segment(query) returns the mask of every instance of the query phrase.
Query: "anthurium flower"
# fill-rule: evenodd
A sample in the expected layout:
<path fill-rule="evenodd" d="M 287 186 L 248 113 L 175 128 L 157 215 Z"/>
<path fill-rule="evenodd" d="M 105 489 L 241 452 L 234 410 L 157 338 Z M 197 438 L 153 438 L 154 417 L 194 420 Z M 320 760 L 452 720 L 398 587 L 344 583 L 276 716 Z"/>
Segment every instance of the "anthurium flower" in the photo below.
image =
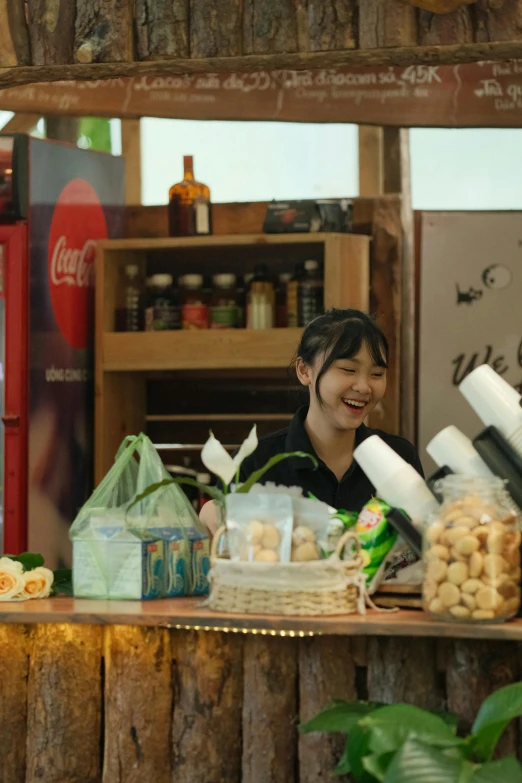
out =
<path fill-rule="evenodd" d="M 236 455 L 232 457 L 215 437 L 211 431 L 209 438 L 205 444 L 202 451 L 201 458 L 205 467 L 220 478 L 225 485 L 229 485 L 236 475 L 243 460 L 254 452 L 258 444 L 256 425 L 254 425 L 248 437 L 242 444 Z"/>

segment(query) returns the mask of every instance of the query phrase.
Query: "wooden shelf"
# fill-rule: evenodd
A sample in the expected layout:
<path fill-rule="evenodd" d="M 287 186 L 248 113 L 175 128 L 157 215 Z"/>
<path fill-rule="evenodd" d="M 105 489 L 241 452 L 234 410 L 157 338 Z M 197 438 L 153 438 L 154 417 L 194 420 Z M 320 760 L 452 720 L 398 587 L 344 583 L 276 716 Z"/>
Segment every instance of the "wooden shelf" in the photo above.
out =
<path fill-rule="evenodd" d="M 249 368 L 280 368 L 289 366 L 295 353 L 302 331 L 301 329 L 286 328 L 265 330 L 226 330 L 176 331 L 128 333 L 104 333 L 102 346 L 104 371 L 144 371 Z"/>
<path fill-rule="evenodd" d="M 522 642 L 522 620 L 518 618 L 509 622 L 496 624 L 449 623 L 435 621 L 421 611 L 400 611 L 393 613 L 381 613 L 370 610 L 363 616 L 356 614 L 327 617 L 300 617 L 276 615 L 234 614 L 213 611 L 203 606 L 200 598 L 163 599 L 150 601 L 131 601 L 76 599 L 60 597 L 16 603 L 0 603 L 0 623 L 75 623 L 156 626 L 183 629 L 218 631 L 252 632 L 277 635 L 282 632 L 287 636 L 289 631 L 297 635 L 389 636 L 513 640 Z"/>

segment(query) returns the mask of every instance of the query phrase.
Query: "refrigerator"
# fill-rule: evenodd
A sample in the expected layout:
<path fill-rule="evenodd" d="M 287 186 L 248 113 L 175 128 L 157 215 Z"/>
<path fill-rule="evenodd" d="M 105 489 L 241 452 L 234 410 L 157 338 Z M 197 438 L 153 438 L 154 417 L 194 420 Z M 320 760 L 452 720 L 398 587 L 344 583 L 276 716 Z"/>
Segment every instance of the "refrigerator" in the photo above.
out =
<path fill-rule="evenodd" d="M 14 554 L 27 550 L 42 553 L 49 568 L 71 566 L 71 548 L 68 536 L 70 524 L 93 489 L 94 425 L 93 341 L 95 249 L 97 240 L 123 236 L 124 183 L 124 159 L 22 134 L 0 135 L 0 398 L 1 418 L 0 459 L 2 483 L 0 490 L 0 552 Z"/>
<path fill-rule="evenodd" d="M 522 394 L 522 212 L 471 212 L 423 212 L 419 217 L 420 240 L 419 375 L 418 415 L 420 455 L 427 474 L 437 467 L 425 451 L 427 444 L 444 427 L 453 424 L 471 439 L 485 427 L 458 389 L 460 383 L 477 366 L 487 363 Z"/>

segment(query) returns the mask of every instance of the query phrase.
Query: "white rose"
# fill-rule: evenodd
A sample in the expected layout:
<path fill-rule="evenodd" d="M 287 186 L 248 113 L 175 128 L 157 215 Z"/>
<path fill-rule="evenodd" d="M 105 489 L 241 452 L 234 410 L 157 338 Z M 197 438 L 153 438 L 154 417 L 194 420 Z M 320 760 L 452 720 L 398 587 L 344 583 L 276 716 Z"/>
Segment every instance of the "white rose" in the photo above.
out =
<path fill-rule="evenodd" d="M 24 580 L 23 567 L 21 563 L 2 556 L 0 559 L 0 601 L 6 601 L 18 596 L 23 590 L 24 586 Z"/>
<path fill-rule="evenodd" d="M 42 566 L 26 572 L 23 575 L 23 589 L 20 597 L 27 599 L 38 598 L 44 598 L 48 597 L 54 580 L 54 576 L 52 571 Z"/>

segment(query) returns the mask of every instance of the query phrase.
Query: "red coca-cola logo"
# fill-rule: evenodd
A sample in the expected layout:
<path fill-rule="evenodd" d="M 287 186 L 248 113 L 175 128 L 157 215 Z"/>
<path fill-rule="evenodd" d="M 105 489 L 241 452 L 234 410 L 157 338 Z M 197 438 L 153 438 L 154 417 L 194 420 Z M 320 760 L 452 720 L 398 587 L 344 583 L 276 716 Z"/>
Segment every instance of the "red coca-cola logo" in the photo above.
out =
<path fill-rule="evenodd" d="M 62 191 L 55 206 L 50 231 L 48 249 L 48 271 L 52 305 L 55 317 L 61 333 L 68 344 L 77 349 L 84 349 L 91 340 L 93 327 L 95 256 L 95 241 L 107 237 L 107 227 L 103 208 L 93 187 L 85 180 L 78 178 L 69 182 Z"/>

